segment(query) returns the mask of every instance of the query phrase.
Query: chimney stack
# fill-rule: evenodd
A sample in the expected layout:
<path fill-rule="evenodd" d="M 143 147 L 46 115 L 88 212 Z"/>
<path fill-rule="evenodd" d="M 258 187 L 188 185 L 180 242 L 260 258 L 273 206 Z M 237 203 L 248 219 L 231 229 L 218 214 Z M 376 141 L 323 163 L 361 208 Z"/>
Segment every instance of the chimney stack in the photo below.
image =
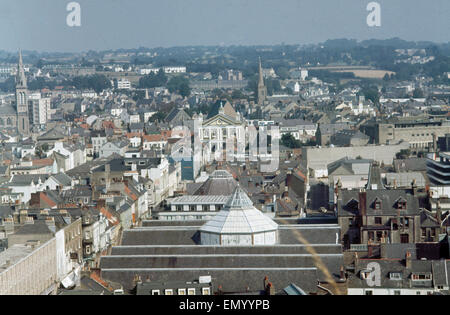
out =
<path fill-rule="evenodd" d="M 442 222 L 442 211 L 440 203 L 440 202 L 438 199 L 436 206 L 436 218 L 439 224 L 440 226 Z"/>
<path fill-rule="evenodd" d="M 411 269 L 412 267 L 412 261 L 411 252 L 407 251 L 406 254 L 406 260 L 405 258 L 406 263 L 406 267 L 407 269 Z"/>
<path fill-rule="evenodd" d="M 346 280 L 346 278 L 344 270 L 344 266 L 342 265 L 341 264 L 340 271 L 340 280 Z"/>
<path fill-rule="evenodd" d="M 355 252 L 354 260 L 355 268 L 355 273 L 357 269 L 359 264 L 359 257 L 358 252 Z"/>
<path fill-rule="evenodd" d="M 361 216 L 365 216 L 366 214 L 366 200 L 367 198 L 366 191 L 362 191 L 360 192 L 359 193 L 359 213 Z"/>
<path fill-rule="evenodd" d="M 414 196 L 417 195 L 417 190 L 416 179 L 413 179 L 412 183 L 411 184 L 412 193 Z"/>
<path fill-rule="evenodd" d="M 28 215 L 28 211 L 26 210 L 20 210 L 19 218 L 19 222 L 22 224 L 26 222 Z"/>
<path fill-rule="evenodd" d="M 34 224 L 34 220 L 33 217 L 28 217 L 28 216 L 24 219 L 26 220 L 22 222 L 25 224 Z"/>
<path fill-rule="evenodd" d="M 265 276 L 263 284 L 265 289 L 266 289 L 269 283 L 268 276 Z"/>
<path fill-rule="evenodd" d="M 270 282 L 269 281 L 265 289 L 266 290 L 266 294 L 269 295 L 275 295 L 275 289 L 272 283 Z"/>
<path fill-rule="evenodd" d="M 50 230 L 54 233 L 56 233 L 56 226 L 54 217 L 47 217 L 45 220 L 45 222 Z"/>
<path fill-rule="evenodd" d="M 432 134 L 433 144 L 433 152 L 437 152 L 437 137 L 436 133 L 434 133 Z"/>

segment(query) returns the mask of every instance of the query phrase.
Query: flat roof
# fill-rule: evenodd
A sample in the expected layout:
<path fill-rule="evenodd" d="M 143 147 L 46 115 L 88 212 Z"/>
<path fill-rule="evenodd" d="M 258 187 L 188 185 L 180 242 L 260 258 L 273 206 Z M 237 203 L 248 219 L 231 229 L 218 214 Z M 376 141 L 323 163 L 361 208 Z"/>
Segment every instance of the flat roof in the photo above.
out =
<path fill-rule="evenodd" d="M 7 270 L 7 269 L 15 264 L 33 252 L 35 250 L 30 246 L 29 246 L 22 244 L 17 244 L 10 247 L 6 250 L 0 253 L 0 273 L 1 273 Z M 9 264 L 6 263 L 9 261 Z"/>
<path fill-rule="evenodd" d="M 197 204 L 207 204 L 205 205 L 214 204 L 225 204 L 230 197 L 231 196 L 209 195 L 185 195 L 187 196 L 181 196 L 173 199 L 167 201 L 171 205 Z"/>

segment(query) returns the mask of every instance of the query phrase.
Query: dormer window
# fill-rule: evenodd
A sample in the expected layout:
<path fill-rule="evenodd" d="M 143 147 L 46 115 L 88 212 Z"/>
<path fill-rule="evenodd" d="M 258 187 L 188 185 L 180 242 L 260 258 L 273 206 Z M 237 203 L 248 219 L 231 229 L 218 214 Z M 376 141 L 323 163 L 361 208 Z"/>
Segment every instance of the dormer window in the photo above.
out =
<path fill-rule="evenodd" d="M 381 210 L 381 200 L 377 197 L 374 201 L 373 206 L 374 204 L 374 209 L 379 210 Z"/>
<path fill-rule="evenodd" d="M 406 200 L 402 198 L 400 198 L 399 200 L 398 198 L 397 204 L 397 208 L 400 210 L 406 210 Z"/>
<path fill-rule="evenodd" d="M 369 278 L 371 274 L 372 270 L 361 270 L 360 273 L 360 278 L 363 280 L 365 280 Z"/>
<path fill-rule="evenodd" d="M 402 280 L 402 273 L 398 272 L 390 272 L 389 276 L 390 280 L 393 280 L 398 281 Z"/>
<path fill-rule="evenodd" d="M 347 207 L 352 210 L 358 210 L 358 206 L 359 204 L 357 200 L 356 202 L 356 200 L 352 198 L 347 204 Z"/>
<path fill-rule="evenodd" d="M 431 273 L 414 273 L 413 275 L 412 273 L 411 279 L 414 281 L 427 281 L 432 280 L 432 276 Z"/>

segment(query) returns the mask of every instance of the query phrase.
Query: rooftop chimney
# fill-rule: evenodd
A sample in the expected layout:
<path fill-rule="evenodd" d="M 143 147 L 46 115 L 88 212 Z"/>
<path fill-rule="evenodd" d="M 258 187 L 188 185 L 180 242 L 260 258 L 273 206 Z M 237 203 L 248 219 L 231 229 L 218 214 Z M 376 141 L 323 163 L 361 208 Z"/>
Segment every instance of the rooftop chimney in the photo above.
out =
<path fill-rule="evenodd" d="M 269 283 L 268 276 L 265 276 L 264 279 L 264 283 L 263 281 L 264 288 L 268 288 L 267 287 Z"/>
<path fill-rule="evenodd" d="M 34 220 L 33 217 L 28 217 L 28 216 L 24 219 L 26 220 L 22 223 L 27 224 L 34 224 Z"/>
<path fill-rule="evenodd" d="M 439 224 L 443 223 L 442 222 L 442 212 L 441 207 L 439 199 L 437 202 L 436 209 L 436 218 Z"/>
<path fill-rule="evenodd" d="M 346 279 L 344 270 L 344 266 L 341 265 L 340 270 L 340 280 L 344 280 Z"/>
<path fill-rule="evenodd" d="M 365 216 L 366 214 L 366 197 L 367 199 L 366 191 L 362 191 L 360 192 L 359 193 L 359 211 L 361 216 Z"/>
<path fill-rule="evenodd" d="M 56 232 L 56 226 L 55 222 L 54 217 L 47 217 L 45 220 L 45 222 L 50 230 L 54 233 Z"/>
<path fill-rule="evenodd" d="M 412 261 L 411 252 L 407 251 L 406 254 L 405 263 L 406 261 L 406 267 L 407 269 L 411 269 L 412 267 Z"/>
<path fill-rule="evenodd" d="M 19 222 L 21 223 L 25 223 L 26 221 L 27 216 L 28 218 L 28 211 L 26 210 L 20 210 L 19 215 Z"/>
<path fill-rule="evenodd" d="M 413 179 L 412 183 L 411 184 L 412 193 L 413 195 L 417 195 L 417 190 L 416 179 Z"/>
<path fill-rule="evenodd" d="M 270 282 L 269 282 L 266 287 L 265 290 L 266 288 L 266 294 L 269 295 L 275 295 L 275 289 L 272 283 Z"/>

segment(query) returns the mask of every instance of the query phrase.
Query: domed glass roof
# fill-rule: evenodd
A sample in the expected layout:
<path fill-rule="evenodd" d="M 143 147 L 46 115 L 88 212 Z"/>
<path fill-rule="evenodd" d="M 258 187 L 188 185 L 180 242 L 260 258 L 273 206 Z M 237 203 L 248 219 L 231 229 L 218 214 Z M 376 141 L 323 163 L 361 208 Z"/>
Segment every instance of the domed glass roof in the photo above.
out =
<path fill-rule="evenodd" d="M 208 232 L 218 234 L 248 234 L 274 231 L 278 229 L 278 225 L 271 219 L 254 207 L 252 202 L 243 189 L 238 185 L 235 189 L 232 195 L 223 208 L 217 215 L 206 223 L 200 228 L 200 232 Z"/>

